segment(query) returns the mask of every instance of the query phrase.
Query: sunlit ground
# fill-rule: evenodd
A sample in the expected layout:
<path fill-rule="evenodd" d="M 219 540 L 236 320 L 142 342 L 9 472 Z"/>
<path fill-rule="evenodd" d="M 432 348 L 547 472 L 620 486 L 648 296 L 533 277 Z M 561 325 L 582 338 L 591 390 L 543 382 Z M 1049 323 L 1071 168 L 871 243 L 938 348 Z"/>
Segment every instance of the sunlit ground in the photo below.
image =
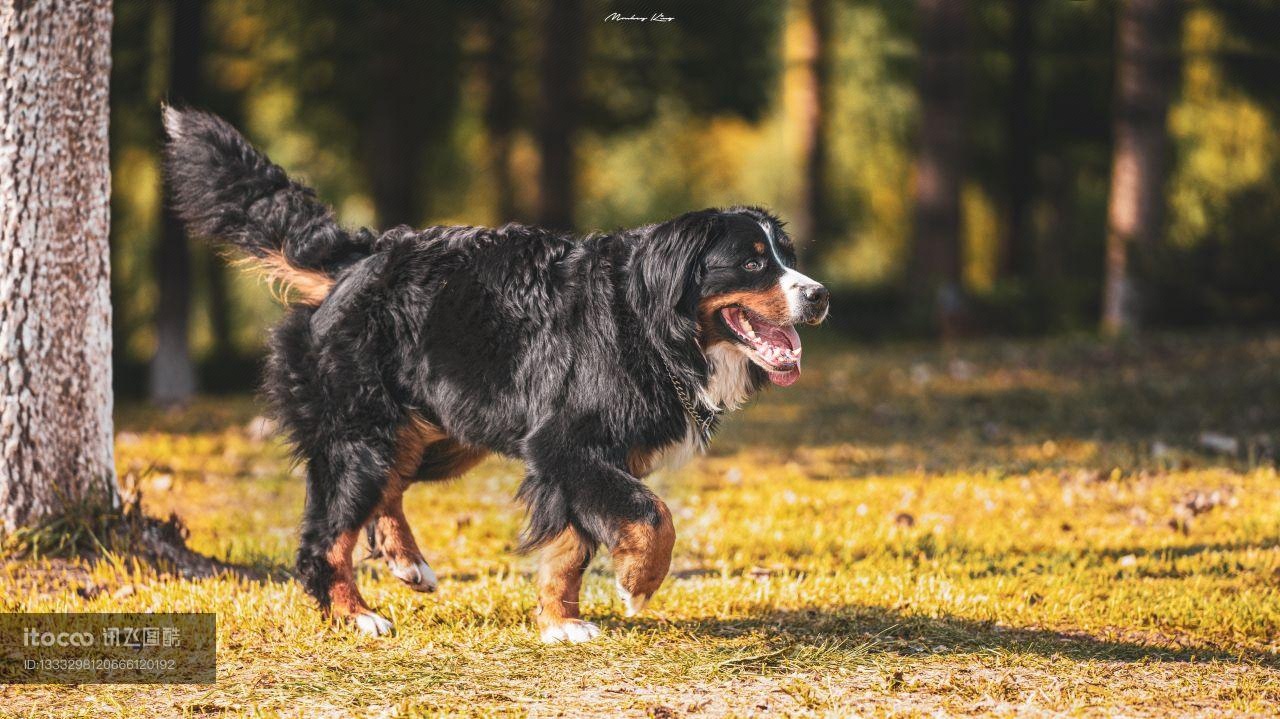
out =
<path fill-rule="evenodd" d="M 804 378 L 729 419 L 710 455 L 653 481 L 675 511 L 678 534 L 674 572 L 643 618 L 624 619 L 604 558 L 595 560 L 587 585 L 583 613 L 606 630 L 600 641 L 583 646 L 542 646 L 530 626 L 532 560 L 511 553 L 521 516 L 511 497 L 522 470 L 515 461 L 491 460 L 454 484 L 415 487 L 406 508 L 443 588 L 432 596 L 413 594 L 370 561 L 360 577 L 370 602 L 397 623 L 398 636 L 368 640 L 324 623 L 292 581 L 166 580 L 119 565 L 50 574 L 12 563 L 0 582 L 6 610 L 189 610 L 218 612 L 217 686 L 4 687 L 2 711 L 25 715 L 406 715 L 475 712 L 545 715 L 887 715 L 942 714 L 1212 716 L 1274 713 L 1280 705 L 1280 479 L 1274 465 L 1280 434 L 1280 336 L 1155 336 L 1141 345 L 1104 346 L 1087 341 L 977 342 L 946 349 L 896 345 L 884 349 L 809 343 Z M 197 550 L 278 573 L 289 567 L 304 487 L 280 442 L 262 437 L 253 400 L 205 400 L 178 416 L 125 406 L 119 411 L 118 469 L 153 514 L 179 513 Z"/>

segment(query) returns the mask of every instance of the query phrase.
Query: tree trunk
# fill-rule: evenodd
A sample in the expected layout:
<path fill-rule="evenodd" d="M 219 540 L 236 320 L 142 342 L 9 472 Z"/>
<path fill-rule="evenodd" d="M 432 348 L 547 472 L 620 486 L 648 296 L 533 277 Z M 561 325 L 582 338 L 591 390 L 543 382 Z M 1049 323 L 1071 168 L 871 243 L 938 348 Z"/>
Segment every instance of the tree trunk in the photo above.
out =
<path fill-rule="evenodd" d="M 151 402 L 162 405 L 183 404 L 195 393 L 196 379 L 189 349 L 188 333 L 191 298 L 191 267 L 188 240 L 182 224 L 172 213 L 166 200 L 162 209 L 161 235 L 156 255 L 156 271 L 158 294 L 155 322 L 157 348 L 150 365 L 149 393 Z M 170 10 L 169 101 L 178 104 L 195 104 L 199 92 L 202 25 L 202 0 L 173 0 Z"/>
<path fill-rule="evenodd" d="M 931 304 L 935 320 L 944 333 L 949 333 L 962 314 L 960 193 L 966 70 L 967 4 L 948 0 L 919 0 L 920 59 L 919 94 L 921 123 L 918 152 L 915 163 L 914 218 L 914 252 L 911 281 L 920 302 Z"/>
<path fill-rule="evenodd" d="M 1105 335 L 1115 336 L 1134 331 L 1139 327 L 1141 310 L 1138 285 L 1130 260 L 1135 250 L 1150 249 L 1162 236 L 1165 210 L 1164 185 L 1169 144 L 1166 117 L 1177 78 L 1178 62 L 1178 34 L 1181 18 L 1180 3 L 1167 0 L 1125 0 L 1120 5 L 1117 29 L 1117 64 L 1115 85 L 1113 162 L 1108 214 L 1102 329 Z"/>
<path fill-rule="evenodd" d="M 1035 169 L 1036 151 L 1032 129 L 1032 58 L 1034 43 L 1033 17 L 1036 0 L 1010 0 L 1012 20 L 1010 34 L 1011 71 L 1009 100 L 1006 112 L 1006 131 L 1007 143 L 1005 180 L 1006 184 L 1000 263 L 1000 275 L 1006 278 L 1030 279 L 1034 253 L 1029 220 L 1030 205 L 1035 195 Z"/>
<path fill-rule="evenodd" d="M 491 0 L 484 17 L 488 46 L 484 61 L 484 73 L 487 86 L 486 105 L 484 115 L 489 144 L 490 166 L 495 182 L 497 220 L 500 224 L 519 219 L 519 212 L 516 206 L 515 185 L 511 167 L 511 157 L 516 116 L 516 101 L 514 85 L 514 68 L 512 26 L 505 0 Z"/>
<path fill-rule="evenodd" d="M 0 440 L 0 514 L 6 531 L 33 524 L 80 503 L 119 505 L 113 462 L 108 230 L 110 183 L 108 140 L 111 7 L 109 0 L 78 0 L 74 2 L 0 0 L 0 258 Z"/>
<path fill-rule="evenodd" d="M 209 247 L 206 251 L 210 254 L 205 264 L 207 280 L 209 284 L 209 317 L 212 339 L 212 356 L 216 362 L 232 358 L 237 354 L 233 343 L 231 327 L 231 302 L 228 290 L 228 279 L 224 261 L 213 248 Z"/>
<path fill-rule="evenodd" d="M 801 147 L 803 166 L 801 209 L 796 219 L 797 246 L 803 256 L 811 254 L 829 231 L 825 200 L 828 118 L 830 102 L 829 80 L 830 68 L 832 11 L 830 0 L 808 0 L 806 76 L 801 127 Z"/>
<path fill-rule="evenodd" d="M 415 225 L 423 219 L 422 198 L 424 194 L 422 164 L 427 141 L 426 119 L 421 112 L 438 112 L 439 108 L 425 107 L 415 85 L 415 73 L 448 71 L 442 68 L 427 66 L 412 56 L 424 52 L 416 46 L 421 30 L 407 25 L 388 4 L 373 3 L 370 21 L 385 40 L 374 48 L 369 58 L 368 80 L 374 89 L 369 121 L 365 127 L 365 157 L 378 225 L 384 228 L 399 225 Z"/>
<path fill-rule="evenodd" d="M 540 154 L 538 223 L 549 228 L 566 229 L 572 228 L 575 203 L 575 179 L 574 144 L 578 123 L 586 27 L 582 0 L 558 0 L 546 4 L 543 38 L 544 45 L 541 66 L 541 104 L 538 127 Z"/>

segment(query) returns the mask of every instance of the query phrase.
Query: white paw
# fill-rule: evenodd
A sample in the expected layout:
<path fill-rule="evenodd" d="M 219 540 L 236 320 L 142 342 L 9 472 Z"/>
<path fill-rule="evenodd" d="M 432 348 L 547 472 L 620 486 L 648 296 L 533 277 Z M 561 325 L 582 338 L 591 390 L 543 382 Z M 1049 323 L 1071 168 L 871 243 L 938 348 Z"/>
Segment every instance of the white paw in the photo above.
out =
<path fill-rule="evenodd" d="M 430 566 L 424 561 L 418 561 L 413 564 L 399 564 L 393 561 L 389 565 L 391 573 L 415 591 L 424 592 L 434 592 L 438 587 L 438 578 Z"/>
<path fill-rule="evenodd" d="M 361 633 L 368 636 L 383 636 L 392 634 L 394 626 L 390 621 L 373 612 L 367 612 L 355 616 L 354 618 L 357 629 Z"/>
<path fill-rule="evenodd" d="M 618 595 L 624 604 L 626 617 L 633 617 L 640 613 L 646 606 L 652 595 L 650 594 L 642 594 L 635 597 L 628 591 L 615 579 L 615 587 Z"/>
<path fill-rule="evenodd" d="M 599 636 L 601 631 L 595 624 L 578 620 L 567 620 L 560 624 L 548 627 L 541 632 L 541 639 L 543 643 L 551 644 L 564 642 L 576 644 L 589 641 Z"/>

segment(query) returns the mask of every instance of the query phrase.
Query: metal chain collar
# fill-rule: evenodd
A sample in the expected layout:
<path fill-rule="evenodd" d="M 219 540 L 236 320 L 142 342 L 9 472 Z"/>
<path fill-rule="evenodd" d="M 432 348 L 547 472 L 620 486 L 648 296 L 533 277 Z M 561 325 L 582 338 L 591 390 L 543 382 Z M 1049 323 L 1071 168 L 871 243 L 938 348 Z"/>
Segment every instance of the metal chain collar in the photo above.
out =
<path fill-rule="evenodd" d="M 680 402 L 693 422 L 698 432 L 700 438 L 704 443 L 710 440 L 712 425 L 721 412 L 717 411 L 709 411 L 704 418 L 699 411 L 698 406 L 693 400 L 685 386 L 676 375 L 668 363 L 664 359 L 664 364 Z"/>

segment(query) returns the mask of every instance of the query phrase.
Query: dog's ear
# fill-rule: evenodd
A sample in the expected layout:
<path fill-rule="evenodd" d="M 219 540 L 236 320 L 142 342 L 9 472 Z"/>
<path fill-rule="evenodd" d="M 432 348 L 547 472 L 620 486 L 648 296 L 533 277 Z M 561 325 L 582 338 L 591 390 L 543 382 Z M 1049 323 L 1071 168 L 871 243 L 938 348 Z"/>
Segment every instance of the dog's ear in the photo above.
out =
<path fill-rule="evenodd" d="M 660 344 L 693 342 L 694 337 L 697 304 L 704 272 L 702 260 L 711 244 L 722 230 L 721 212 L 714 210 L 704 210 L 686 214 L 650 228 L 639 239 L 632 255 L 630 296 L 632 302 L 651 337 Z"/>

